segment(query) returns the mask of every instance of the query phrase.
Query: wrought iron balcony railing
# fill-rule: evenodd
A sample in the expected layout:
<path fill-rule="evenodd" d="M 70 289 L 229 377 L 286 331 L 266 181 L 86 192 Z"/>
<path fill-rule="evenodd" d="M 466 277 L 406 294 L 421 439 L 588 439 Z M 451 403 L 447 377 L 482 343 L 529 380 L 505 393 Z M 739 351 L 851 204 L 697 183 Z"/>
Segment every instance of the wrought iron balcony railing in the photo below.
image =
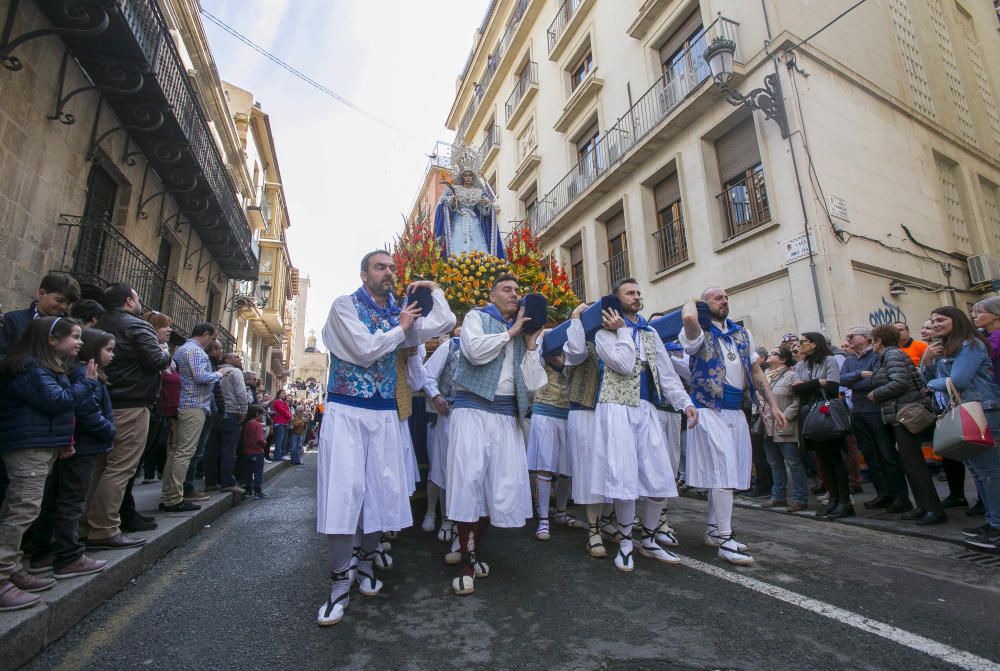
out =
<path fill-rule="evenodd" d="M 617 165 L 626 153 L 635 147 L 684 101 L 686 97 L 712 74 L 702 55 L 706 47 L 715 37 L 725 37 L 737 42 L 737 24 L 720 16 L 685 51 L 682 58 L 678 58 L 635 102 L 629 110 L 599 138 L 594 148 L 565 174 L 529 214 L 536 234 L 546 229 L 559 214 L 575 201 L 596 181 Z"/>
<path fill-rule="evenodd" d="M 585 285 L 583 276 L 579 276 L 573 278 L 570 282 L 571 289 L 576 296 L 581 301 L 586 301 L 585 289 Z"/>
<path fill-rule="evenodd" d="M 163 305 L 160 311 L 172 318 L 173 330 L 186 337 L 189 337 L 195 325 L 205 320 L 206 308 L 199 303 L 174 281 L 167 281 L 165 286 Z"/>
<path fill-rule="evenodd" d="M 495 124 L 488 128 L 483 141 L 479 149 L 479 156 L 484 158 L 492 148 L 500 145 L 500 130 L 499 125 Z"/>
<path fill-rule="evenodd" d="M 688 260 L 688 249 L 683 222 L 683 218 L 680 217 L 670 222 L 665 224 L 652 234 L 654 239 L 657 256 L 657 272 L 661 272 Z"/>
<path fill-rule="evenodd" d="M 505 105 L 506 119 L 509 121 L 513 116 L 518 106 L 531 86 L 538 84 L 537 75 L 537 64 L 530 60 L 524 70 L 520 73 L 514 89 L 508 98 Z"/>
<path fill-rule="evenodd" d="M 732 184 L 716 197 L 722 205 L 727 228 L 726 240 L 768 223 L 771 219 L 771 215 L 762 166 L 758 165 L 743 179 Z"/>
<path fill-rule="evenodd" d="M 144 307 L 148 309 L 160 309 L 165 283 L 165 270 L 144 254 L 105 219 L 60 215 L 59 226 L 66 230 L 63 254 L 60 269 L 74 276 L 81 285 L 89 285 L 100 291 L 111 284 L 119 282 L 126 283 L 136 291 Z"/>
<path fill-rule="evenodd" d="M 216 338 L 222 345 L 224 354 L 235 352 L 236 338 L 232 333 L 220 323 L 216 325 Z"/>
<path fill-rule="evenodd" d="M 547 32 L 548 50 L 550 54 L 568 24 L 585 0 L 565 0 L 560 4 L 555 17 L 549 26 Z"/>
<path fill-rule="evenodd" d="M 612 256 L 604 264 L 608 274 L 609 288 L 619 281 L 626 278 L 630 275 L 628 251 L 627 249 Z"/>

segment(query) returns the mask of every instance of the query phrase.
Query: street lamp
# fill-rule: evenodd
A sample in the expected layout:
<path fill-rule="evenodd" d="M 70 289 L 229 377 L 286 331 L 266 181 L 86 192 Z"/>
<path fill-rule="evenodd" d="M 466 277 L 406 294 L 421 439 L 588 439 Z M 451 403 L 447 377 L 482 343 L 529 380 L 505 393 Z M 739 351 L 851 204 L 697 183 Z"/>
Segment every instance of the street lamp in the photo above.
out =
<path fill-rule="evenodd" d="M 761 110 L 767 118 L 774 120 L 779 126 L 783 138 L 789 138 L 787 119 L 783 105 L 780 84 L 777 74 L 767 75 L 764 79 L 764 88 L 754 89 L 744 96 L 728 86 L 734 75 L 734 61 L 736 42 L 724 36 L 716 36 L 704 52 L 704 58 L 709 66 L 713 80 L 729 103 L 735 106 L 745 106 L 752 110 Z"/>
<path fill-rule="evenodd" d="M 272 290 L 272 286 L 269 281 L 265 279 L 260 285 L 259 288 L 261 303 L 261 308 L 266 307 L 270 294 Z"/>

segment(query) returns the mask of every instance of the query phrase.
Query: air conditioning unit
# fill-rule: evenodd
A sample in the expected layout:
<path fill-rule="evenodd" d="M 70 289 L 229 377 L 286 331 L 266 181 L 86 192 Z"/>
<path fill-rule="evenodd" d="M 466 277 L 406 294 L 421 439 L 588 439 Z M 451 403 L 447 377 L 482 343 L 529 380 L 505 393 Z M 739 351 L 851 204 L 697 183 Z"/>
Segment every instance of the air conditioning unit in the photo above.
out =
<path fill-rule="evenodd" d="M 979 255 L 975 256 L 970 256 L 968 260 L 970 279 L 970 284 L 974 286 L 982 284 L 986 284 L 996 280 L 1000 280 L 1000 259 L 986 255 Z"/>

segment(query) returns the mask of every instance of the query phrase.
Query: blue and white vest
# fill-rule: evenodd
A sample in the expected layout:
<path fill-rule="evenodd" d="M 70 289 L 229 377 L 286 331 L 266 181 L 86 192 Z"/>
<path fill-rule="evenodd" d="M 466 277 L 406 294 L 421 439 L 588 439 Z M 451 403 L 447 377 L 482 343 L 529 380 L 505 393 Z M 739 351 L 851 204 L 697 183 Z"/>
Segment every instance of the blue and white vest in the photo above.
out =
<path fill-rule="evenodd" d="M 728 320 L 726 324 L 729 330 L 730 336 L 714 333 L 710 330 L 704 330 L 704 338 L 701 347 L 690 357 L 689 366 L 692 374 L 691 385 L 691 398 L 697 408 L 704 408 L 737 410 L 742 408 L 746 388 L 754 398 L 750 362 L 749 335 L 745 329 Z M 720 340 L 726 337 L 732 338 L 744 372 L 744 389 L 737 389 L 725 383 L 725 362 Z"/>
<path fill-rule="evenodd" d="M 482 365 L 474 365 L 460 352 L 453 379 L 456 385 L 491 403 L 495 400 L 497 386 L 499 382 L 502 366 L 507 353 L 506 345 L 495 359 Z M 527 388 L 522 375 L 521 366 L 527 349 L 523 338 L 517 337 L 512 340 L 514 353 L 513 374 L 517 413 L 522 419 L 526 414 L 529 407 Z M 497 334 L 506 332 L 508 326 L 484 311 L 480 311 L 484 334 Z"/>
<path fill-rule="evenodd" d="M 396 409 L 395 395 L 397 379 L 396 370 L 396 350 L 388 353 L 370 366 L 366 368 L 338 358 L 331 351 L 328 390 L 331 401 L 378 409 Z M 352 295 L 352 301 L 359 319 L 372 334 L 391 330 L 394 326 L 389 319 L 373 310 L 360 301 L 356 295 Z"/>

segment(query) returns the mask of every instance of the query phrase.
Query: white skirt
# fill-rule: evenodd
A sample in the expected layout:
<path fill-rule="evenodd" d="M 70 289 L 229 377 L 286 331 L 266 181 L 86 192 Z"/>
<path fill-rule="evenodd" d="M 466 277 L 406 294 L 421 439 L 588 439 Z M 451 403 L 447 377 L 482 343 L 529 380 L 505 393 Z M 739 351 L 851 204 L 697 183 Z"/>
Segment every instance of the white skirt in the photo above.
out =
<path fill-rule="evenodd" d="M 436 423 L 432 426 L 428 426 L 427 438 L 429 467 L 428 480 L 442 489 L 447 489 L 448 426 L 450 421 L 450 416 L 438 416 Z"/>
<path fill-rule="evenodd" d="M 608 498 L 594 493 L 595 489 L 591 484 L 591 466 L 594 458 L 593 453 L 594 411 L 582 409 L 569 411 L 567 423 L 567 438 L 573 454 L 571 462 L 572 490 L 572 499 L 577 505 L 600 504 L 608 502 Z"/>
<path fill-rule="evenodd" d="M 674 477 L 676 480 L 680 463 L 681 451 L 681 435 L 682 417 L 679 413 L 669 412 L 662 410 L 656 410 L 666 437 L 667 448 Z"/>
<path fill-rule="evenodd" d="M 324 534 L 354 534 L 359 527 L 366 533 L 381 531 L 397 531 L 412 525 L 408 490 L 413 471 L 410 465 L 412 450 L 407 423 L 400 420 L 395 410 L 374 410 L 329 403 L 319 435 L 317 479 L 317 531 Z"/>
<path fill-rule="evenodd" d="M 470 408 L 452 409 L 448 429 L 449 443 L 447 463 L 447 519 L 459 522 L 474 522 L 485 516 L 489 516 L 491 525 L 498 527 L 522 527 L 533 514 L 523 436 L 517 418 Z"/>
<path fill-rule="evenodd" d="M 409 431 L 409 427 L 408 422 L 404 421 L 404 454 L 406 461 L 406 479 L 408 496 L 412 496 L 416 489 L 416 483 L 420 481 L 419 465 L 417 461 L 411 435 Z"/>
<path fill-rule="evenodd" d="M 598 403 L 594 413 L 593 458 L 591 465 L 591 484 L 595 493 L 610 499 L 634 500 L 640 497 L 676 497 L 678 494 L 663 429 L 655 407 L 647 401 L 640 400 L 638 407 L 609 403 Z"/>
<path fill-rule="evenodd" d="M 697 426 L 687 429 L 685 480 L 690 487 L 712 489 L 749 489 L 752 463 L 752 449 L 748 425 L 743 410 L 718 410 L 707 408 L 698 408 L 699 420 Z"/>
<path fill-rule="evenodd" d="M 542 415 L 532 415 L 527 446 L 527 461 L 529 471 L 543 471 L 568 476 L 572 476 L 572 463 L 568 440 L 567 428 L 568 420 Z"/>

